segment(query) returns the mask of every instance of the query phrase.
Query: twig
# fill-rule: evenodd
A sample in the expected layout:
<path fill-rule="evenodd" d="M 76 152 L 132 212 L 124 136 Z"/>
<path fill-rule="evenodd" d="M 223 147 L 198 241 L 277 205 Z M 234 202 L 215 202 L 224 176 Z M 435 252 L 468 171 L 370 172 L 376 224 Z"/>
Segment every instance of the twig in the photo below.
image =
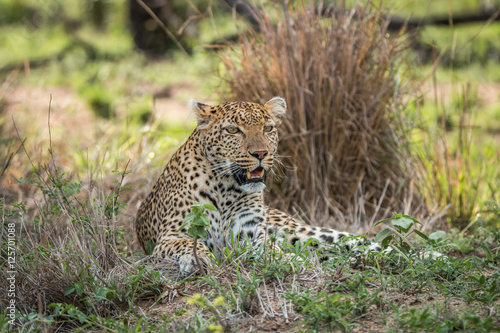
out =
<path fill-rule="evenodd" d="M 12 159 L 13 156 L 17 154 L 22 147 L 22 146 L 26 140 L 26 138 L 22 141 L 21 145 L 18 148 L 15 153 L 11 153 L 7 159 L 7 160 L 4 164 L 4 166 L 1 173 L 0 174 L 0 180 L 4 175 L 4 174 L 10 165 L 10 163 Z M 10 148 L 9 149 L 10 151 Z"/>
<path fill-rule="evenodd" d="M 25 147 L 24 142 L 26 141 L 26 137 L 24 140 L 21 139 L 20 134 L 18 130 L 13 116 L 12 117 L 13 125 L 16 132 L 18 138 L 21 142 L 21 146 L 23 149 L 31 165 L 35 171 L 36 174 L 40 176 L 39 170 L 37 168 L 34 164 L 32 160 Z M 46 185 L 48 184 L 44 181 L 44 182 Z"/>
<path fill-rule="evenodd" d="M 56 170 L 54 156 L 52 150 L 52 143 L 51 128 L 50 124 L 51 116 L 51 110 L 52 94 L 50 94 L 49 104 L 48 111 L 48 122 L 49 140 L 49 152 L 51 156 L 52 160 L 52 164 L 55 170 Z M 57 175 L 57 170 L 56 173 Z"/>
<path fill-rule="evenodd" d="M 193 254 L 197 263 L 200 274 L 204 275 L 205 272 L 199 260 L 197 253 L 197 245 L 198 239 L 197 237 L 193 237 L 194 242 L 193 243 Z"/>

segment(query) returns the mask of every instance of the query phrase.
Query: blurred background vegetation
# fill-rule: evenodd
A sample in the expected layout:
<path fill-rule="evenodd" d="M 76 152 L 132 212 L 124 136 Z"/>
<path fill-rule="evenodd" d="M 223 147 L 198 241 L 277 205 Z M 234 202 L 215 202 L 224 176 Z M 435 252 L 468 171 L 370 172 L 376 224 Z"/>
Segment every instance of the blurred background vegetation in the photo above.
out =
<path fill-rule="evenodd" d="M 60 166 L 77 178 L 89 173 L 108 179 L 114 170 L 123 169 L 129 160 L 133 172 L 129 180 L 135 189 L 126 193 L 137 202 L 148 192 L 159 170 L 194 127 L 185 106 L 190 97 L 206 103 L 216 103 L 239 96 L 231 82 L 231 70 L 226 64 L 232 60 L 238 67 L 240 44 L 247 31 L 259 43 L 259 19 L 266 12 L 272 26 L 283 14 L 271 14 L 283 7 L 271 1 L 243 2 L 204 0 L 139 1 L 89 0 L 0 0 L 0 127 L 2 134 L 0 146 L 3 191 L 8 199 L 33 196 L 13 178 L 26 177 L 34 170 L 19 143 L 24 140 L 24 147 L 36 163 L 46 163 L 50 156 L 47 147 L 50 140 Z M 499 201 L 500 174 L 498 170 L 500 127 L 500 26 L 498 19 L 499 1 L 494 0 L 428 1 L 374 1 L 370 6 L 382 9 L 387 25 L 387 34 L 404 40 L 397 58 L 398 68 L 392 68 L 397 91 L 401 83 L 401 95 L 397 102 L 403 104 L 405 148 L 411 152 L 394 158 L 411 160 L 412 176 L 404 181 L 415 185 L 426 215 L 445 213 L 447 227 L 463 228 L 476 219 L 486 200 Z M 348 211 L 344 202 L 338 214 L 352 214 L 344 223 L 347 229 L 354 219 L 372 220 L 408 204 L 379 208 L 385 180 L 377 178 L 382 184 L 377 198 L 368 198 L 371 211 Z M 271 196 L 278 205 L 319 219 L 308 204 L 297 197 L 290 197 L 282 182 L 271 189 Z M 352 9 L 362 16 L 365 1 L 324 1 L 321 8 L 335 12 Z M 286 2 L 283 8 L 298 2 L 320 7 L 319 1 Z M 130 208 L 127 225 L 131 225 L 136 204 Z M 287 205 L 275 200 L 281 196 L 294 202 Z M 285 168 L 293 168 L 293 156 L 285 161 Z M 51 107 L 51 134 L 47 124 Z M 267 76 L 262 71 L 257 76 Z"/>

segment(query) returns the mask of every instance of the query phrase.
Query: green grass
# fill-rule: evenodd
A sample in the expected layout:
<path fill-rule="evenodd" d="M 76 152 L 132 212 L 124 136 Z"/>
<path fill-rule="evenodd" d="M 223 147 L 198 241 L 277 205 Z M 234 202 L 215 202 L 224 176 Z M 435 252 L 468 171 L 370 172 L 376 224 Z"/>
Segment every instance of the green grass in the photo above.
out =
<path fill-rule="evenodd" d="M 3 55 L 0 66 L 15 64 L 22 64 L 23 60 L 35 61 L 47 58 L 51 56 L 55 56 L 64 50 L 70 43 L 70 38 L 62 27 L 51 27 L 41 30 L 32 31 L 23 25 L 12 25 L 1 27 L 0 38 L 1 51 Z"/>
<path fill-rule="evenodd" d="M 420 31 L 420 38 L 422 42 L 436 47 L 436 53 L 444 59 L 446 65 L 454 65 L 454 68 L 464 69 L 468 72 L 472 72 L 469 66 L 474 63 L 479 63 L 484 66 L 491 62 L 493 63 L 498 62 L 498 51 L 500 48 L 500 43 L 496 37 L 500 32 L 500 23 L 494 22 L 487 25 L 478 23 L 463 25 L 459 25 L 453 28 L 447 27 L 427 26 Z M 486 77 L 488 79 L 499 79 L 495 76 Z"/>
<path fill-rule="evenodd" d="M 452 2 L 448 0 L 410 0 L 406 1 L 388 0 L 377 0 L 372 2 L 391 12 L 403 17 L 414 17 L 418 18 L 427 17 L 447 17 L 450 13 L 455 16 L 461 14 L 477 14 L 481 12 L 481 8 L 476 0 L 464 0 Z M 350 8 L 360 3 L 365 4 L 369 1 L 346 0 L 346 7 Z M 498 6 L 499 2 L 498 0 L 493 0 L 490 4 Z M 325 1 L 325 3 L 336 3 L 333 1 Z"/>
<path fill-rule="evenodd" d="M 480 9 L 476 1 L 472 0 L 465 0 L 456 2 L 452 2 L 445 0 L 436 0 L 438 1 L 427 0 L 421 1 L 411 0 L 406 2 L 392 1 L 381 1 L 381 3 L 389 8 L 392 8 L 395 12 L 408 15 L 411 15 L 415 17 L 424 17 L 431 16 L 446 17 L 450 12 L 455 15 L 457 14 L 470 13 L 479 13 Z"/>

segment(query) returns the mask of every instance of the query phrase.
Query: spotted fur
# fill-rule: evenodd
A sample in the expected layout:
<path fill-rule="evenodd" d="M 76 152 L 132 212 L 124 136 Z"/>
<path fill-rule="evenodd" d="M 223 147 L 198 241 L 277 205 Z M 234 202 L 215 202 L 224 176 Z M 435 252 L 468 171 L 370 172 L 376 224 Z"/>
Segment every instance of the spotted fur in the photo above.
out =
<path fill-rule="evenodd" d="M 310 238 L 327 243 L 337 243 L 350 234 L 331 229 L 309 226 L 278 210 L 266 207 L 263 198 L 266 177 L 273 164 L 277 152 L 278 135 L 276 127 L 280 125 L 286 111 L 286 103 L 281 97 L 275 97 L 264 105 L 246 102 L 228 102 L 215 107 L 193 102 L 192 107 L 197 117 L 198 125 L 186 142 L 171 158 L 149 195 L 140 207 L 136 221 L 136 232 L 141 245 L 146 251 L 146 242 L 150 241 L 155 245 L 152 255 L 177 259 L 182 273 L 190 273 L 197 269 L 192 251 L 193 239 L 187 235 L 186 228 L 181 228 L 192 204 L 196 202 L 213 204 L 218 210 L 209 212 L 211 224 L 207 239 L 197 243 L 197 252 L 204 265 L 210 265 L 209 250 L 220 258 L 223 248 L 231 245 L 231 235 L 237 235 L 241 243 L 249 241 L 257 247 L 271 234 L 276 234 L 292 243 L 306 241 Z M 349 247 L 358 246 L 358 242 L 353 241 L 343 244 Z M 376 244 L 371 247 L 378 251 L 380 246 Z"/>

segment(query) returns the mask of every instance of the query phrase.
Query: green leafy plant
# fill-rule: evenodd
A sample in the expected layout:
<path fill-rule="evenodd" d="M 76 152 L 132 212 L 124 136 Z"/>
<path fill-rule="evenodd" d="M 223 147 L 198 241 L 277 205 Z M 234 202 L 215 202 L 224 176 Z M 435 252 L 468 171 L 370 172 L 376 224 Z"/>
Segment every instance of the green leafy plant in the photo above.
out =
<path fill-rule="evenodd" d="M 256 265 L 260 270 L 262 275 L 266 281 L 276 279 L 280 280 L 281 279 L 286 280 L 288 276 L 292 276 L 305 267 L 314 268 L 310 259 L 314 252 L 310 252 L 310 248 L 313 246 L 317 247 L 318 245 L 316 240 L 310 238 L 305 243 L 297 242 L 294 244 L 289 243 L 286 239 L 281 242 L 279 246 L 284 252 L 280 253 L 276 253 L 276 251 L 269 251 L 262 255 L 266 255 L 266 260 L 260 261 L 255 261 Z M 270 244 L 275 241 L 270 238 L 269 242 Z"/>
<path fill-rule="evenodd" d="M 393 227 L 388 227 L 377 234 L 374 239 L 374 242 L 380 242 L 383 248 L 386 248 L 390 245 L 401 254 L 406 256 L 413 247 L 408 237 L 413 233 L 432 244 L 440 241 L 447 235 L 442 231 L 437 231 L 428 235 L 412 227 L 417 224 L 421 224 L 421 222 L 414 218 L 408 215 L 393 213 L 393 217 L 381 220 L 374 225 L 378 225 L 388 221 L 390 221 Z"/>
<path fill-rule="evenodd" d="M 298 293 L 290 292 L 284 295 L 285 298 L 292 300 L 297 310 L 306 315 L 305 322 L 312 326 L 314 332 L 319 332 L 326 324 L 330 330 L 339 329 L 346 332 L 346 318 L 350 313 L 352 309 L 350 302 L 346 296 L 339 293 L 331 293 L 325 290 L 319 292 L 315 295 L 309 290 L 302 293 Z"/>
<path fill-rule="evenodd" d="M 429 331 L 436 332 L 466 331 L 483 332 L 494 332 L 499 331 L 498 327 L 492 317 L 482 318 L 475 313 L 477 307 L 468 311 L 461 311 L 456 313 L 447 311 L 446 306 L 440 306 L 437 304 L 433 307 L 427 307 L 420 309 L 411 309 L 404 313 L 398 314 L 395 321 L 400 330 L 396 331 L 413 332 Z M 391 329 L 389 332 L 393 332 Z"/>
<path fill-rule="evenodd" d="M 476 276 L 472 275 L 469 278 L 473 280 L 477 287 L 473 290 L 469 290 L 466 294 L 466 298 L 468 302 L 475 301 L 479 301 L 489 305 L 499 299 L 500 299 L 500 285 L 498 282 L 498 274 L 494 274 L 493 276 L 489 277 L 485 276 L 485 275 L 481 273 Z"/>
<path fill-rule="evenodd" d="M 185 218 L 185 223 L 177 230 L 181 230 L 188 225 L 189 225 L 187 232 L 189 236 L 193 237 L 193 254 L 197 263 L 200 272 L 204 271 L 198 257 L 197 252 L 197 244 L 198 238 L 205 239 L 208 235 L 207 230 L 210 226 L 210 222 L 206 210 L 216 211 L 217 210 L 215 206 L 208 203 L 204 203 L 204 204 L 196 202 L 191 207 L 191 212 L 187 214 Z"/>
<path fill-rule="evenodd" d="M 382 288 L 372 291 L 365 286 L 372 283 L 368 273 L 359 273 L 329 284 L 326 289 L 321 290 L 314 294 L 311 290 L 307 290 L 301 293 L 291 292 L 285 293 L 284 297 L 291 300 L 295 306 L 297 310 L 306 315 L 305 322 L 309 325 L 313 327 L 313 332 L 323 331 L 327 328 L 332 331 L 339 329 L 346 332 L 356 319 L 364 315 L 372 305 L 380 306 L 380 292 Z M 352 298 L 347 294 L 351 292 L 357 296 Z"/>
<path fill-rule="evenodd" d="M 263 282 L 263 279 L 259 277 L 259 274 L 254 270 L 249 278 L 249 279 L 242 276 L 243 275 L 238 274 L 237 278 L 237 282 L 234 289 L 239 293 L 241 302 L 240 301 L 240 309 L 252 315 L 256 315 L 259 311 L 259 302 L 256 293 L 260 284 Z"/>
<path fill-rule="evenodd" d="M 188 235 L 196 239 L 199 238 L 203 239 L 207 237 L 207 230 L 210 226 L 210 222 L 206 213 L 206 209 L 213 211 L 217 210 L 212 204 L 204 203 L 206 204 L 196 203 L 191 206 L 191 212 L 186 215 L 185 220 L 185 224 L 180 228 L 182 229 L 189 223 L 189 227 L 187 231 Z"/>

